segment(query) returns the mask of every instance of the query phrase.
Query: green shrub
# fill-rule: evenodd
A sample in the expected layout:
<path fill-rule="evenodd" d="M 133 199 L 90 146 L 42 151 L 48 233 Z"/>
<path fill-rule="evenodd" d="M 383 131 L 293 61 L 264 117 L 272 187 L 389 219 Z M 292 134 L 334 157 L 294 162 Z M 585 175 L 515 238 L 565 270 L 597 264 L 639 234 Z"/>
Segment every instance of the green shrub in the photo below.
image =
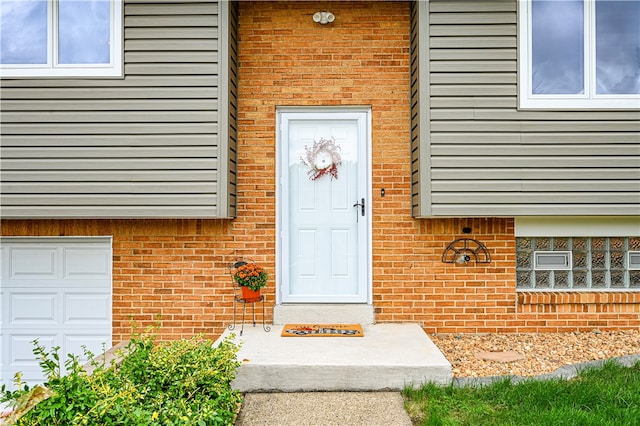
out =
<path fill-rule="evenodd" d="M 228 338 L 215 348 L 212 341 L 197 337 L 156 344 L 154 337 L 146 335 L 133 338 L 124 352 L 122 362 L 118 365 L 102 366 L 95 363 L 93 354 L 85 352 L 96 368 L 90 377 L 85 373 L 77 357 L 71 355 L 65 363 L 66 375 L 59 359 L 57 347 L 48 352 L 37 343 L 34 350 L 47 377 L 45 388 L 53 395 L 41 401 L 15 422 L 19 425 L 232 425 L 241 400 L 240 393 L 231 389 L 231 383 L 240 364 L 236 356 L 239 348 Z M 26 400 L 41 392 L 21 384 L 19 390 L 12 392 L 3 388 L 0 400 L 14 402 L 20 410 L 26 411 Z"/>

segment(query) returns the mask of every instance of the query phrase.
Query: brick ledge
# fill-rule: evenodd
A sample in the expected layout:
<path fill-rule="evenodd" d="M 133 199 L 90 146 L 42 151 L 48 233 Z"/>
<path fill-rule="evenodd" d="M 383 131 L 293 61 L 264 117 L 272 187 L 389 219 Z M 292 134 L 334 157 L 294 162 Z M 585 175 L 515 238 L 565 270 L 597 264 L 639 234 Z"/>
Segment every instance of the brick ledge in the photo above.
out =
<path fill-rule="evenodd" d="M 627 291 L 603 292 L 596 292 L 592 291 L 586 292 L 574 292 L 543 291 L 529 292 L 517 292 L 518 305 L 539 305 L 562 304 L 640 304 L 640 292 Z"/>

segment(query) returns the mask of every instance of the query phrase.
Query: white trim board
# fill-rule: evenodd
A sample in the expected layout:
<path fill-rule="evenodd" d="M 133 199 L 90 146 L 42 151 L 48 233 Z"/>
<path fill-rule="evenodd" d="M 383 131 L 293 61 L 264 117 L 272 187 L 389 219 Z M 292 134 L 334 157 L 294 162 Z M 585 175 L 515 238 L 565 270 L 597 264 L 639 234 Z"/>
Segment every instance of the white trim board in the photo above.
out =
<path fill-rule="evenodd" d="M 582 216 L 577 217 L 573 216 L 561 217 L 519 217 L 515 219 L 515 237 L 551 237 L 555 236 L 570 237 L 629 237 L 640 236 L 640 215 L 637 216 L 596 216 L 592 217 Z"/>

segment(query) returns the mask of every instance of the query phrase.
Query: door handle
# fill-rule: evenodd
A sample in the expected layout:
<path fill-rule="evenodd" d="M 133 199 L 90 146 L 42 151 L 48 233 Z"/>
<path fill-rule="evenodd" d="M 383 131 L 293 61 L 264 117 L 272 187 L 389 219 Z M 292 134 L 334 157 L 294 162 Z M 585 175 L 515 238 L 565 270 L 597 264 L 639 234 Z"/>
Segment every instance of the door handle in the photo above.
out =
<path fill-rule="evenodd" d="M 354 204 L 353 207 L 361 206 L 360 207 L 361 211 L 361 215 L 364 216 L 365 216 L 365 199 L 363 198 L 361 198 L 361 202 L 359 203 Z"/>

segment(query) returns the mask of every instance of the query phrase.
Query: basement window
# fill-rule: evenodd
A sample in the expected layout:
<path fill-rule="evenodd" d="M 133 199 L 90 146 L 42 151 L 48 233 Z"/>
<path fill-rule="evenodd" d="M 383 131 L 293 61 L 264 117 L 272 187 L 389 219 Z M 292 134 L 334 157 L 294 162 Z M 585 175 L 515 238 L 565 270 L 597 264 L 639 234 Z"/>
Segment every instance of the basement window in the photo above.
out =
<path fill-rule="evenodd" d="M 528 291 L 536 290 L 551 291 L 555 290 L 562 291 L 577 290 L 581 291 L 640 290 L 640 237 L 516 237 L 516 258 L 517 290 Z"/>

